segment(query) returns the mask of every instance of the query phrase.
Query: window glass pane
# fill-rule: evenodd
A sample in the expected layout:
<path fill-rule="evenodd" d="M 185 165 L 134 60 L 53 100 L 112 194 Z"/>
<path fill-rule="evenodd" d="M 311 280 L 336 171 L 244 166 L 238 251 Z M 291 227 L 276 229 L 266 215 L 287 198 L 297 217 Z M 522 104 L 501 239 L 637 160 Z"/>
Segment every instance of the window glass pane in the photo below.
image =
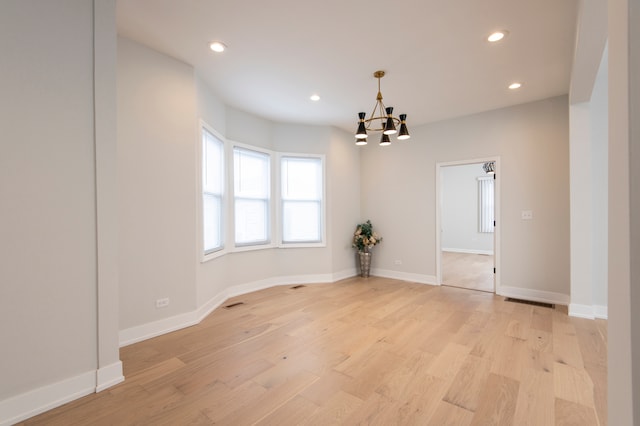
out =
<path fill-rule="evenodd" d="M 268 154 L 261 153 L 244 149 L 236 148 L 234 151 L 234 190 L 236 196 L 248 198 L 268 198 L 270 186 L 269 179 L 269 166 L 270 158 Z"/>
<path fill-rule="evenodd" d="M 283 201 L 283 242 L 321 242 L 321 231 L 320 227 L 321 219 L 321 204 L 317 201 Z"/>
<path fill-rule="evenodd" d="M 283 157 L 281 165 L 282 167 L 282 194 L 283 198 L 314 200 L 320 199 L 322 192 L 322 185 L 321 160 L 317 158 L 299 158 Z"/>
<path fill-rule="evenodd" d="M 297 157 L 281 157 L 282 230 L 282 243 L 318 242 L 322 242 L 323 212 L 323 170 L 321 158 Z"/>
<path fill-rule="evenodd" d="M 203 147 L 202 180 L 203 184 L 202 191 L 202 216 L 203 248 L 205 254 L 223 248 L 223 217 L 222 212 L 224 185 L 224 143 L 205 128 L 202 128 Z"/>
<path fill-rule="evenodd" d="M 235 240 L 237 244 L 264 243 L 268 241 L 268 222 L 266 219 L 268 216 L 268 204 L 265 200 L 242 199 L 236 198 L 235 205 Z"/>
<path fill-rule="evenodd" d="M 222 194 L 223 190 L 223 168 L 224 170 L 223 153 L 224 147 L 222 142 L 209 132 L 203 129 L 204 137 L 204 152 L 203 159 L 204 163 L 203 172 L 203 190 L 210 193 Z"/>
<path fill-rule="evenodd" d="M 221 217 L 221 200 L 219 197 L 208 194 L 204 194 L 203 201 L 203 215 L 204 251 L 208 252 L 222 246 Z"/>
<path fill-rule="evenodd" d="M 270 238 L 269 226 L 270 196 L 270 156 L 264 153 L 238 147 L 234 149 L 234 180 L 235 212 L 235 240 L 237 245 L 263 244 L 269 242 Z"/>

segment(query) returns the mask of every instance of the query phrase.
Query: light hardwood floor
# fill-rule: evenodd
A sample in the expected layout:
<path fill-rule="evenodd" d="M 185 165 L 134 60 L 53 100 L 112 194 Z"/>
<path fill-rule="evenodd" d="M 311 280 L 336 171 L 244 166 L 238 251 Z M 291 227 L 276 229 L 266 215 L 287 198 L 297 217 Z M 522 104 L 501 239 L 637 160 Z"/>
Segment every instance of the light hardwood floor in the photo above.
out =
<path fill-rule="evenodd" d="M 443 285 L 472 289 L 490 292 L 494 292 L 494 276 L 493 272 L 494 262 L 492 255 L 484 255 L 442 251 Z"/>
<path fill-rule="evenodd" d="M 184 425 L 188 424 L 265 425 L 365 425 L 606 425 L 606 321 L 569 318 L 565 311 L 505 301 L 493 294 L 372 277 L 347 279 L 333 284 L 277 287 L 233 298 L 224 304 L 243 303 L 231 308 L 220 307 L 198 325 L 122 348 L 126 381 L 106 391 L 83 398 L 26 421 L 27 425 Z"/>

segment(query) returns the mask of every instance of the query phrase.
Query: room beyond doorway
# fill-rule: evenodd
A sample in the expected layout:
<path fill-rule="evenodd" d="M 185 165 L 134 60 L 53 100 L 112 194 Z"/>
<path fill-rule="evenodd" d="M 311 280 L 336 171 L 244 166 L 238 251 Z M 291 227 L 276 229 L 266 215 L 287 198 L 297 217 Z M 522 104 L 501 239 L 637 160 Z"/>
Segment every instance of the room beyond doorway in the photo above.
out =
<path fill-rule="evenodd" d="M 499 289 L 499 240 L 498 236 L 499 198 L 499 188 L 497 175 L 486 173 L 482 165 L 488 162 L 494 162 L 495 170 L 498 170 L 499 158 L 486 158 L 474 160 L 448 163 L 437 163 L 436 168 L 436 187 L 438 204 L 436 221 L 437 259 L 436 268 L 438 284 L 494 293 Z"/>
<path fill-rule="evenodd" d="M 493 255 L 483 254 L 464 253 L 443 251 L 442 256 L 443 276 L 442 285 L 464 288 L 488 292 L 494 292 L 494 276 L 493 272 L 494 262 Z"/>

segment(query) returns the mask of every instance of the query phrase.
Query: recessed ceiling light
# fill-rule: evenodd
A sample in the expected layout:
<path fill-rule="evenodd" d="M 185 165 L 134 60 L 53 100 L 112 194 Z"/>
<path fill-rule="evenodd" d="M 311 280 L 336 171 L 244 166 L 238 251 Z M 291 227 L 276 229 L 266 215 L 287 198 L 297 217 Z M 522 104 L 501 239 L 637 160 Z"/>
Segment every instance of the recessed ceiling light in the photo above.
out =
<path fill-rule="evenodd" d="M 227 46 L 223 43 L 219 41 L 214 41 L 209 44 L 210 49 L 215 52 L 220 53 L 225 51 L 226 47 Z"/>
<path fill-rule="evenodd" d="M 518 82 L 514 82 L 507 87 L 512 90 L 518 89 L 523 86 L 522 85 L 522 84 Z"/>
<path fill-rule="evenodd" d="M 488 41 L 493 43 L 501 40 L 508 35 L 508 31 L 504 30 L 500 30 L 502 31 L 497 31 L 489 35 L 487 38 Z"/>
<path fill-rule="evenodd" d="M 320 96 L 316 94 L 314 94 L 310 96 L 310 100 L 316 102 L 314 101 L 318 101 L 320 100 Z"/>

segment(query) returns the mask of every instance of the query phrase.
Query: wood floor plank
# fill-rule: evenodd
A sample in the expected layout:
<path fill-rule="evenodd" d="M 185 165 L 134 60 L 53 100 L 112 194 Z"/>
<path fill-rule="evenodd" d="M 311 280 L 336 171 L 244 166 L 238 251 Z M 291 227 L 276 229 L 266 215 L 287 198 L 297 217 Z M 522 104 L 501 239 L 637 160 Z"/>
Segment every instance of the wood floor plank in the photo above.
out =
<path fill-rule="evenodd" d="M 485 385 L 489 375 L 491 362 L 490 360 L 469 355 L 465 360 L 459 371 L 455 377 L 443 400 L 456 406 L 463 408 L 468 411 L 474 412 L 477 408 L 481 392 Z"/>
<path fill-rule="evenodd" d="M 319 407 L 315 404 L 302 396 L 298 395 L 293 398 L 265 417 L 257 422 L 256 425 L 271 426 L 280 426 L 289 424 L 294 425 L 300 425 L 312 417 Z"/>
<path fill-rule="evenodd" d="M 457 344 L 452 342 L 448 344 L 440 354 L 430 365 L 427 371 L 430 375 L 446 379 L 452 379 L 458 372 L 465 361 L 470 351 L 469 347 Z"/>
<path fill-rule="evenodd" d="M 372 277 L 352 278 L 331 284 L 275 287 L 232 298 L 213 312 L 198 325 L 121 348 L 126 381 L 98 394 L 92 394 L 18 424 L 80 426 L 90 425 L 277 424 L 364 424 L 368 425 L 483 424 L 607 424 L 606 321 L 571 318 L 564 307 L 552 309 L 504 301 L 503 297 L 480 292 Z M 235 302 L 244 303 L 230 309 L 224 306 Z"/>
<path fill-rule="evenodd" d="M 575 368 L 571 366 L 560 363 L 554 364 L 554 394 L 557 398 L 583 405 L 589 407 L 594 407 L 594 387 L 590 377 L 585 370 Z"/>
<path fill-rule="evenodd" d="M 491 373 L 487 379 L 487 383 L 482 392 L 478 407 L 473 417 L 471 424 L 480 426 L 495 425 L 510 425 L 515 424 L 513 420 L 517 403 L 519 387 L 519 382 L 510 378 Z"/>
<path fill-rule="evenodd" d="M 516 410 L 514 417 L 514 424 L 525 426 L 554 425 L 554 402 L 555 404 L 553 373 L 531 369 L 524 369 L 519 388 Z"/>
<path fill-rule="evenodd" d="M 304 371 L 300 371 L 288 376 L 287 380 L 280 383 L 267 391 L 254 400 L 247 400 L 243 398 L 237 409 L 224 417 L 220 418 L 216 412 L 215 416 L 223 424 L 253 424 L 263 419 L 292 399 L 302 391 L 318 379 L 318 377 L 310 373 Z M 204 413 L 213 420 L 210 410 Z"/>
<path fill-rule="evenodd" d="M 584 368 L 584 363 L 575 327 L 571 322 L 569 322 L 567 317 L 556 315 L 553 322 L 553 344 L 555 359 L 557 362 L 579 368 Z"/>
<path fill-rule="evenodd" d="M 343 391 L 339 391 L 333 395 L 309 417 L 300 423 L 296 424 L 305 425 L 334 425 L 341 424 L 356 410 L 363 404 L 363 400 Z M 284 424 L 293 424 L 289 422 Z"/>
<path fill-rule="evenodd" d="M 497 340 L 495 348 L 495 355 L 491 367 L 491 372 L 497 374 L 509 377 L 515 380 L 520 380 L 522 370 L 524 366 L 526 358 L 527 350 L 526 342 L 520 339 L 505 335 Z"/>
<path fill-rule="evenodd" d="M 555 426 L 598 426 L 599 424 L 594 411 L 593 408 L 588 407 L 572 402 L 557 398 L 555 405 Z"/>
<path fill-rule="evenodd" d="M 598 419 L 601 426 L 606 426 L 608 413 L 607 402 L 607 370 L 606 366 L 586 364 L 584 368 L 591 379 L 594 386 L 594 403 Z"/>
<path fill-rule="evenodd" d="M 394 401 L 398 401 L 403 399 L 403 395 L 407 395 L 407 389 L 415 379 L 424 376 L 428 376 L 428 368 L 435 358 L 435 356 L 418 350 L 414 352 L 411 356 L 402 363 L 396 371 L 385 380 L 378 385 L 376 392 L 389 398 Z"/>
<path fill-rule="evenodd" d="M 474 414 L 473 412 L 448 402 L 442 401 L 438 406 L 434 414 L 429 420 L 428 425 L 437 426 L 465 426 L 471 424 Z"/>

